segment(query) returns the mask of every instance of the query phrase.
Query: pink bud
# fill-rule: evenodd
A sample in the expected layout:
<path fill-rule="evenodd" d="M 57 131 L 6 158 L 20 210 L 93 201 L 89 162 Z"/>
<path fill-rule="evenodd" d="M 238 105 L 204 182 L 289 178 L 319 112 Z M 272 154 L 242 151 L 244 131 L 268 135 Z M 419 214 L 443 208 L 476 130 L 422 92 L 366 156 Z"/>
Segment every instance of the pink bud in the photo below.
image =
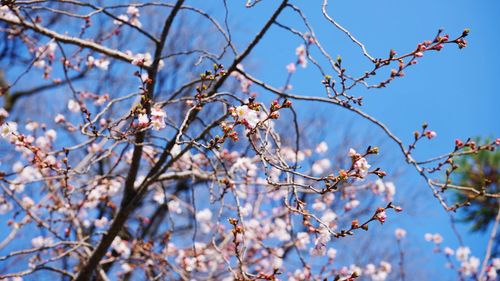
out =
<path fill-rule="evenodd" d="M 289 74 L 290 73 L 294 73 L 296 71 L 296 67 L 295 63 L 289 63 L 286 67 L 286 68 Z"/>
<path fill-rule="evenodd" d="M 385 211 L 380 211 L 382 212 L 378 212 L 375 216 L 375 217 L 382 225 L 386 220 L 387 216 Z"/>
<path fill-rule="evenodd" d="M 437 133 L 434 131 L 425 131 L 424 133 L 427 138 L 430 139 L 431 139 L 437 136 Z"/>
<path fill-rule="evenodd" d="M 150 120 L 149 119 L 147 115 L 145 114 L 139 114 L 138 119 L 138 125 L 142 127 L 146 127 L 149 123 Z"/>

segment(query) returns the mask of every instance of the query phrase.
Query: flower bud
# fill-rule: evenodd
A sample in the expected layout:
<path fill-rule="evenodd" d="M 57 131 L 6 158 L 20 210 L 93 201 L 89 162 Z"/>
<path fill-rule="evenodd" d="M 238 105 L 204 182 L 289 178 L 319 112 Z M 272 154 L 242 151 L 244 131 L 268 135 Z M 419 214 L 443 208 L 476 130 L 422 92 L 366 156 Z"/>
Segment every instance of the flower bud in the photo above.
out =
<path fill-rule="evenodd" d="M 273 112 L 269 115 L 270 120 L 271 119 L 278 119 L 279 117 L 279 112 L 275 111 Z"/>
<path fill-rule="evenodd" d="M 414 135 L 415 139 L 418 139 L 420 135 L 421 134 L 417 131 L 414 131 Z"/>
<path fill-rule="evenodd" d="M 292 102 L 290 100 L 286 99 L 285 99 L 282 104 L 282 107 L 285 108 L 290 108 L 292 104 Z"/>
<path fill-rule="evenodd" d="M 437 136 L 437 133 L 434 131 L 425 131 L 424 133 L 427 138 L 430 139 L 431 139 Z"/>
<path fill-rule="evenodd" d="M 352 221 L 351 224 L 351 228 L 355 229 L 358 228 L 359 228 L 359 221 L 356 219 Z"/>
<path fill-rule="evenodd" d="M 378 154 L 379 152 L 379 148 L 377 147 L 372 147 L 368 152 L 368 153 L 373 154 Z"/>
<path fill-rule="evenodd" d="M 389 54 L 389 58 L 393 59 L 392 58 L 396 55 L 396 53 L 394 49 L 391 49 Z"/>

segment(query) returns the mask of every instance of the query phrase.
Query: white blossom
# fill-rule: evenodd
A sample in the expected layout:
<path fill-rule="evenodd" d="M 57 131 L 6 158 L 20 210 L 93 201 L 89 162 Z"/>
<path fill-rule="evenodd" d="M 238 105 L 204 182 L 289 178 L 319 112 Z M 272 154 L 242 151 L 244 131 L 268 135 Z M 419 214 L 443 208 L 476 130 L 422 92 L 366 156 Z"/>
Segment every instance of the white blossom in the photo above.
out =
<path fill-rule="evenodd" d="M 22 203 L 23 207 L 28 209 L 32 208 L 35 204 L 35 202 L 30 197 L 26 196 L 25 195 L 22 199 Z"/>
<path fill-rule="evenodd" d="M 107 218 L 103 216 L 102 218 L 101 216 L 101 218 L 94 221 L 94 225 L 99 228 L 103 228 L 104 227 L 108 224 L 108 220 Z"/>
<path fill-rule="evenodd" d="M 64 115 L 60 114 L 57 114 L 54 119 L 55 124 L 56 123 L 60 123 L 65 122 L 65 118 Z"/>
<path fill-rule="evenodd" d="M 456 251 L 456 259 L 463 262 L 467 260 L 471 252 L 469 247 L 460 246 Z"/>
<path fill-rule="evenodd" d="M 323 141 L 321 142 L 317 145 L 315 151 L 317 152 L 315 153 L 321 154 L 327 152 L 328 148 L 327 142 Z"/>
<path fill-rule="evenodd" d="M 151 110 L 151 123 L 154 129 L 156 130 L 160 130 L 166 127 L 165 118 L 166 118 L 166 114 L 164 110 L 159 107 L 153 107 Z"/>
<path fill-rule="evenodd" d="M 120 20 L 115 20 L 112 22 L 116 25 L 121 25 L 124 23 L 122 22 L 127 22 L 129 21 L 129 17 L 127 15 L 123 14 L 122 14 L 117 17 Z"/>
<path fill-rule="evenodd" d="M 102 70 L 108 70 L 110 62 L 109 60 L 104 58 L 101 58 L 94 61 L 94 65 L 98 68 Z"/>
<path fill-rule="evenodd" d="M 67 106 L 70 111 L 74 113 L 79 112 L 81 108 L 80 104 L 76 101 L 72 99 L 70 99 Z"/>
<path fill-rule="evenodd" d="M 333 248 L 329 248 L 327 251 L 327 256 L 331 259 L 335 259 L 335 258 L 337 254 L 337 250 Z"/>
<path fill-rule="evenodd" d="M 127 9 L 127 14 L 128 14 L 132 16 L 138 17 L 140 14 L 139 9 L 137 7 L 133 6 L 129 6 Z"/>
<path fill-rule="evenodd" d="M 354 169 L 358 172 L 360 177 L 363 178 L 364 178 L 368 175 L 369 169 L 371 166 L 367 161 L 366 159 L 362 157 L 363 158 L 358 159 L 354 164 Z"/>
<path fill-rule="evenodd" d="M 0 136 L 6 139 L 9 137 L 9 139 L 12 135 L 13 134 L 17 134 L 17 123 L 13 122 L 4 122 L 0 127 Z"/>
<path fill-rule="evenodd" d="M 236 107 L 234 111 L 239 120 L 245 120 L 248 124 L 251 127 L 255 127 L 260 120 L 257 111 L 250 109 L 247 105 L 244 105 Z"/>
<path fill-rule="evenodd" d="M 312 171 L 314 175 L 321 175 L 323 174 L 330 168 L 331 164 L 330 160 L 325 158 L 326 159 L 321 159 L 312 164 Z"/>
<path fill-rule="evenodd" d="M 439 244 L 443 242 L 443 237 L 439 234 L 437 233 L 433 235 L 432 240 L 435 244 Z"/>
<path fill-rule="evenodd" d="M 399 240 L 405 237 L 406 235 L 406 230 L 405 230 L 401 228 L 397 228 L 395 231 L 395 235 L 398 240 Z"/>
<path fill-rule="evenodd" d="M 52 238 L 48 237 L 38 236 L 34 238 L 31 241 L 33 247 L 37 248 L 50 246 L 53 242 Z"/>
<path fill-rule="evenodd" d="M 138 117 L 138 125 L 144 127 L 148 125 L 150 120 L 149 119 L 147 115 L 148 114 L 139 114 Z"/>
<path fill-rule="evenodd" d="M 112 248 L 119 254 L 124 258 L 128 258 L 130 256 L 131 252 L 130 246 L 129 245 L 127 241 L 122 239 L 120 236 L 116 236 L 118 237 L 115 237 L 111 245 Z"/>
<path fill-rule="evenodd" d="M 298 234 L 297 232 L 297 237 L 296 244 L 299 249 L 305 249 L 310 242 L 310 238 L 308 233 L 304 232 L 299 232 Z"/>

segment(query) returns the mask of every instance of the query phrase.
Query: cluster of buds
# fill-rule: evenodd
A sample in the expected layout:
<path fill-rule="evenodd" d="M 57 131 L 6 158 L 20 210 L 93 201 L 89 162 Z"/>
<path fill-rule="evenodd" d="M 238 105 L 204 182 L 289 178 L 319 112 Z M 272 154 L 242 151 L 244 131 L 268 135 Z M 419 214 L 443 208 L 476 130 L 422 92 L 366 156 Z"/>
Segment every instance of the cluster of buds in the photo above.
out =
<path fill-rule="evenodd" d="M 338 175 L 337 180 L 346 180 L 348 177 L 348 172 L 344 171 L 346 170 L 340 169 Z"/>
<path fill-rule="evenodd" d="M 373 214 L 372 220 L 376 220 L 380 222 L 382 224 L 385 222 L 387 217 L 386 210 L 390 209 L 394 209 L 397 212 L 402 212 L 402 208 L 400 206 L 396 206 L 391 203 L 393 202 L 389 202 L 386 207 L 380 207 L 376 209 L 374 216 Z"/>
<path fill-rule="evenodd" d="M 259 273 L 257 276 L 257 280 L 267 280 L 274 281 L 279 279 L 275 276 L 280 274 L 282 274 L 281 273 L 278 268 L 275 268 L 272 273 L 267 274 L 263 272 L 259 272 Z"/>
<path fill-rule="evenodd" d="M 404 72 L 403 71 L 406 66 L 403 60 L 399 60 L 398 67 L 398 69 L 391 69 L 391 78 L 398 77 L 402 77 L 404 76 Z M 413 64 L 415 63 L 411 63 L 409 64 Z"/>
<path fill-rule="evenodd" d="M 376 85 L 372 86 L 375 88 L 381 88 L 385 87 L 393 80 L 398 77 L 403 77 L 405 68 L 418 63 L 417 58 L 423 57 L 426 51 L 439 51 L 443 48 L 445 44 L 457 44 L 460 49 L 461 49 L 467 46 L 467 42 L 464 38 L 469 34 L 469 30 L 465 29 L 461 35 L 454 40 L 450 40 L 448 34 L 442 35 L 443 30 L 439 30 L 437 36 L 432 40 L 427 40 L 418 44 L 415 50 L 406 54 L 398 56 L 395 50 L 391 49 L 387 58 L 383 59 L 377 59 L 374 61 L 375 69 L 370 72 L 366 72 L 365 75 L 358 79 L 360 81 L 364 81 L 368 78 L 375 75 L 377 70 L 394 62 L 398 62 L 398 67 L 391 69 L 390 77 Z"/>
<path fill-rule="evenodd" d="M 271 114 L 270 114 L 262 121 L 258 113 L 262 105 L 256 102 L 255 101 L 254 97 L 250 98 L 248 103 L 237 107 L 233 107 L 229 108 L 229 112 L 235 120 L 234 124 L 229 125 L 224 122 L 221 123 L 221 127 L 223 132 L 223 136 L 217 136 L 209 141 L 209 148 L 215 148 L 219 149 L 221 144 L 223 144 L 227 138 L 229 138 L 234 141 L 239 140 L 238 135 L 235 130 L 236 126 L 241 124 L 251 131 L 250 133 L 254 131 L 259 124 L 268 120 L 269 119 L 276 119 L 280 116 L 277 111 L 279 109 L 271 110 Z M 289 102 L 283 105 L 276 105 L 280 107 L 290 106 Z"/>
<path fill-rule="evenodd" d="M 320 82 L 327 88 L 334 88 L 336 81 L 331 78 L 333 77 L 329 75 L 325 75 L 323 80 Z"/>
<path fill-rule="evenodd" d="M 212 148 L 221 149 L 220 145 L 224 143 L 227 138 L 231 139 L 233 141 L 238 141 L 239 139 L 238 134 L 234 129 L 236 125 L 237 124 L 228 125 L 227 123 L 223 122 L 222 121 L 221 126 L 223 132 L 222 136 L 217 135 L 212 139 L 209 142 L 209 147 Z"/>
<path fill-rule="evenodd" d="M 235 186 L 234 182 L 233 182 L 227 178 L 222 178 L 224 179 L 219 180 L 220 183 L 224 185 L 225 185 L 226 190 L 227 189 L 233 189 Z"/>
<path fill-rule="evenodd" d="M 445 172 L 445 176 L 444 185 L 440 185 L 440 191 L 443 192 L 448 188 L 448 186 L 451 182 L 451 174 L 456 171 L 459 167 L 454 161 L 453 159 L 459 151 L 467 150 L 465 153 L 475 153 L 479 151 L 494 151 L 500 143 L 500 139 L 481 145 L 477 145 L 475 141 L 474 141 L 469 138 L 464 142 L 459 139 L 455 139 L 455 146 L 453 151 L 447 155 L 447 156 L 444 160 L 439 162 L 436 166 L 427 169 L 431 173 L 438 171 L 440 171 L 444 166 L 448 166 Z M 467 201 L 462 204 L 456 204 L 452 208 L 453 210 L 462 206 L 463 204 L 465 206 L 471 203 Z"/>
<path fill-rule="evenodd" d="M 350 149 L 349 154 L 348 154 L 351 159 L 352 163 L 348 170 L 340 169 L 337 176 L 332 174 L 322 179 L 324 182 L 326 188 L 321 191 L 322 194 L 332 190 L 334 191 L 337 190 L 339 183 L 348 180 L 349 178 L 360 179 L 365 178 L 368 174 L 372 174 L 376 175 L 380 178 L 386 177 L 387 173 L 379 168 L 377 168 L 373 171 L 369 171 L 370 165 L 365 158 L 367 156 L 373 154 L 378 154 L 380 148 L 376 147 L 369 146 L 364 154 L 357 153 L 354 149 Z"/>
<path fill-rule="evenodd" d="M 467 139 L 465 143 L 458 139 L 455 140 L 455 151 L 458 151 L 459 149 L 468 148 L 473 151 L 480 150 L 487 150 L 494 151 L 496 146 L 500 145 L 500 139 L 497 138 L 494 142 L 483 145 L 478 146 L 475 141 L 474 141 L 469 138 L 470 139 Z"/>
<path fill-rule="evenodd" d="M 370 173 L 377 175 L 379 178 L 383 179 L 387 174 L 387 173 L 379 168 L 376 168 L 375 170 Z"/>
<path fill-rule="evenodd" d="M 292 102 L 290 100 L 286 99 L 281 103 L 283 104 L 280 105 L 278 100 L 274 100 L 271 104 L 270 109 L 271 112 L 277 111 L 282 108 L 290 108 L 292 104 Z"/>
<path fill-rule="evenodd" d="M 223 76 L 226 75 L 226 72 L 223 65 L 221 64 L 214 64 L 213 67 L 213 71 L 209 70 L 205 71 L 205 73 L 200 74 L 200 78 L 204 81 L 212 81 L 218 79 L 218 78 Z"/>
<path fill-rule="evenodd" d="M 244 231 L 243 227 L 240 225 L 238 220 L 234 218 L 230 218 L 228 219 L 229 223 L 233 226 L 232 232 L 234 235 L 238 234 L 242 234 Z"/>
<path fill-rule="evenodd" d="M 306 229 L 310 232 L 318 232 L 320 231 L 316 228 L 314 226 L 311 222 L 310 217 L 310 216 L 307 210 L 304 210 L 302 213 L 303 217 L 302 218 L 302 223 Z M 299 200 L 298 201 L 298 206 L 301 206 L 305 203 Z"/>
<path fill-rule="evenodd" d="M 427 130 L 428 126 L 428 124 L 427 123 L 423 123 L 422 126 L 421 131 L 414 131 L 413 136 L 414 136 L 414 140 L 413 143 L 410 144 L 408 150 L 408 155 L 416 147 L 416 143 L 420 140 L 425 137 L 430 140 L 437 136 L 437 134 L 435 131 L 431 130 Z"/>
<path fill-rule="evenodd" d="M 236 141 L 238 140 L 238 136 L 237 132 L 232 129 L 235 127 L 231 126 L 230 126 L 223 122 L 222 124 L 221 122 L 221 126 L 225 136 L 229 137 L 231 140 Z M 216 137 L 217 139 L 217 136 Z"/>
<path fill-rule="evenodd" d="M 270 119 L 278 119 L 279 117 L 279 113 L 278 111 L 283 108 L 290 108 L 292 104 L 292 103 L 290 100 L 286 99 L 281 103 L 281 106 L 278 100 L 274 100 L 271 104 L 270 109 L 270 113 L 268 117 Z"/>
<path fill-rule="evenodd" d="M 206 91 L 210 88 L 215 81 L 221 77 L 226 75 L 227 73 L 222 64 L 213 64 L 213 70 L 208 70 L 200 74 L 201 85 L 196 86 L 196 93 L 195 97 L 198 102 L 197 106 L 200 110 L 204 103 L 203 99 L 207 98 L 210 95 Z"/>
<path fill-rule="evenodd" d="M 386 221 L 387 215 L 384 208 L 379 207 L 376 211 L 374 218 L 380 222 L 382 224 Z"/>
<path fill-rule="evenodd" d="M 386 207 L 381 207 L 377 208 L 375 212 L 371 218 L 364 222 L 365 223 L 360 224 L 359 220 L 355 219 L 351 222 L 351 225 L 349 229 L 346 229 L 342 230 L 334 235 L 335 238 L 344 237 L 348 235 L 354 235 L 354 230 L 358 229 L 362 229 L 366 231 L 368 231 L 369 226 L 368 226 L 370 222 L 374 221 L 378 221 L 382 224 L 386 221 L 387 217 L 386 210 L 390 209 L 394 209 L 397 212 L 401 212 L 402 210 L 401 206 L 396 206 L 391 203 L 393 202 L 389 202 Z"/>
<path fill-rule="evenodd" d="M 455 40 L 459 48 L 461 49 L 467 46 L 467 42 L 464 38 L 469 35 L 470 30 L 468 29 L 464 29 L 463 33 L 462 33 L 461 37 L 456 40 Z"/>
<path fill-rule="evenodd" d="M 153 83 L 153 80 L 146 75 L 147 76 L 143 76 L 140 71 L 135 71 L 134 74 L 134 76 L 138 77 L 140 80 L 142 84 L 142 87 L 139 89 L 144 92 L 147 92 L 146 85 L 149 85 Z"/>
<path fill-rule="evenodd" d="M 286 99 L 280 104 L 278 100 L 273 101 L 270 106 L 270 113 L 265 117 L 259 114 L 262 104 L 255 102 L 255 97 L 250 97 L 248 103 L 235 107 L 229 108 L 229 112 L 235 121 L 231 126 L 224 122 L 221 125 L 224 135 L 221 137 L 217 137 L 211 140 L 209 146 L 212 147 L 216 147 L 216 145 L 224 143 L 225 139 L 228 137 L 234 141 L 238 141 L 238 135 L 235 130 L 235 126 L 242 124 L 249 130 L 248 134 L 253 134 L 258 126 L 271 119 L 279 119 L 279 110 L 285 108 L 291 108 L 292 102 Z"/>

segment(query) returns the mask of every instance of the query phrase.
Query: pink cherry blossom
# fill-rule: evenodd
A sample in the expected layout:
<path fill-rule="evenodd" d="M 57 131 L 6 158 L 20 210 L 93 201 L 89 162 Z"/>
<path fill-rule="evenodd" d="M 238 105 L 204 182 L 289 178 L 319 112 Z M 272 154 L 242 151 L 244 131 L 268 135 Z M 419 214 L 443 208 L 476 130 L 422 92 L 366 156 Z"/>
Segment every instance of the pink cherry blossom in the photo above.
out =
<path fill-rule="evenodd" d="M 139 114 L 138 117 L 138 125 L 142 127 L 146 127 L 148 126 L 150 121 L 147 115 L 148 114 Z"/>
<path fill-rule="evenodd" d="M 294 73 L 296 70 L 296 64 L 294 63 L 289 63 L 286 67 L 286 68 L 289 74 L 290 73 Z"/>
<path fill-rule="evenodd" d="M 398 240 L 400 240 L 406 236 L 406 230 L 405 230 L 401 228 L 397 228 L 395 231 L 395 235 Z"/>

